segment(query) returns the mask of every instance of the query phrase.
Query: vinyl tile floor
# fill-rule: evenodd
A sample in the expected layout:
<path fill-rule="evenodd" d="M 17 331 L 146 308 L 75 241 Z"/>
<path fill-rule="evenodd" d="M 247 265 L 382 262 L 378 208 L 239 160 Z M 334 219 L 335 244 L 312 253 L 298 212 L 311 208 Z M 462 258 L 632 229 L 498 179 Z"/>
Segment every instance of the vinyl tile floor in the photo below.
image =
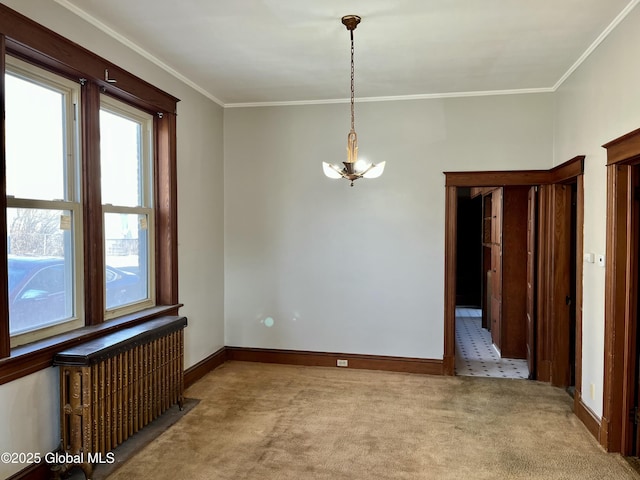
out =
<path fill-rule="evenodd" d="M 527 379 L 529 374 L 526 360 L 501 358 L 492 341 L 490 332 L 481 326 L 481 309 L 456 307 L 456 375 Z"/>

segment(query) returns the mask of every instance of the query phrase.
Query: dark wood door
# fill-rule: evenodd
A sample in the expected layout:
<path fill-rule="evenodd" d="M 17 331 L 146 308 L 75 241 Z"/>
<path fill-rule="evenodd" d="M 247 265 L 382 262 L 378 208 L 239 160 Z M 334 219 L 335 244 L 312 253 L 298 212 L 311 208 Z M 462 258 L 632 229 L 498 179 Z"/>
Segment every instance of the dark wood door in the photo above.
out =
<path fill-rule="evenodd" d="M 634 406 L 629 416 L 629 423 L 624 427 L 631 430 L 632 435 L 624 435 L 627 437 L 631 436 L 631 448 L 625 448 L 633 456 L 640 457 L 640 428 L 639 423 L 640 413 L 640 327 L 640 307 L 639 303 L 640 295 L 640 172 L 640 166 L 633 166 L 631 173 L 631 177 L 633 189 L 633 200 L 631 205 L 630 246 L 631 279 L 629 287 L 631 291 L 635 290 L 636 295 L 631 304 L 630 316 L 636 320 L 629 323 L 629 339 L 630 343 L 629 350 L 635 359 L 634 365 L 629 366 L 629 376 L 633 379 L 634 389 Z"/>
<path fill-rule="evenodd" d="M 574 300 L 571 285 L 571 254 L 575 255 L 575 248 L 572 250 L 571 233 L 571 208 L 572 190 L 569 185 L 553 185 L 553 217 L 552 292 L 552 296 L 550 300 L 552 304 L 552 321 L 551 334 L 552 349 L 551 382 L 553 386 L 564 387 L 571 385 L 571 304 Z"/>
<path fill-rule="evenodd" d="M 635 359 L 634 366 L 629 369 L 635 368 L 633 375 L 635 393 L 634 397 L 634 406 L 629 415 L 629 420 L 624 431 L 629 430 L 633 433 L 625 436 L 632 438 L 625 440 L 631 443 L 631 448 L 626 449 L 632 456 L 640 457 L 640 429 L 639 425 L 640 413 L 640 352 L 638 347 L 640 344 L 640 330 L 638 327 L 639 318 L 638 317 L 638 299 L 635 300 L 636 308 L 635 316 L 636 320 L 635 330 L 635 345 L 632 346 L 635 351 Z M 637 239 L 634 248 L 637 255 L 638 250 Z M 637 219 L 634 220 L 636 224 L 634 227 L 635 232 L 638 232 L 637 225 Z M 639 281 L 637 274 L 638 267 L 636 263 L 635 269 L 636 271 L 636 280 Z M 635 289 L 638 289 L 638 294 L 640 294 L 640 289 L 637 284 Z"/>
<path fill-rule="evenodd" d="M 492 274 L 491 277 L 491 302 L 490 307 L 491 327 L 492 341 L 499 351 L 502 347 L 502 245 L 502 216 L 503 202 L 502 189 L 498 188 L 492 192 L 492 202 L 491 267 Z"/>
<path fill-rule="evenodd" d="M 526 319 L 526 355 L 528 366 L 530 379 L 535 379 L 535 296 L 536 274 L 536 206 L 536 187 L 530 187 L 528 194 L 527 244 L 527 266 Z"/>

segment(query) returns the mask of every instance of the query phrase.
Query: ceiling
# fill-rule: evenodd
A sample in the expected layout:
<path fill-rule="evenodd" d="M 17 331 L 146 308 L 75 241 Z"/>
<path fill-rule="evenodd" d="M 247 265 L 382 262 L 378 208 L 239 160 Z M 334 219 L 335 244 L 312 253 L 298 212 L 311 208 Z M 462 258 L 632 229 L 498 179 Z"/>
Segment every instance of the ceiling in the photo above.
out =
<path fill-rule="evenodd" d="M 608 34 L 640 0 L 220 0 L 55 0 L 145 56 L 220 104 L 228 107 L 254 104 L 321 103 L 349 98 L 349 33 L 340 21 L 342 15 L 355 14 L 363 18 L 354 33 L 356 97 L 360 99 L 420 98 L 554 90 Z"/>

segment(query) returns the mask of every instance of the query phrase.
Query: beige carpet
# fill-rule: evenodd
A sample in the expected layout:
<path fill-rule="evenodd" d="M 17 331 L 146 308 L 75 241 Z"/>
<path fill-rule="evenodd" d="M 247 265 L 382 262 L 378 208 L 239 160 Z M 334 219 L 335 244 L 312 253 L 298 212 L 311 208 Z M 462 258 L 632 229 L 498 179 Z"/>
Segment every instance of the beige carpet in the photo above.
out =
<path fill-rule="evenodd" d="M 565 392 L 547 385 L 523 380 L 446 377 L 315 367 L 303 367 L 234 362 L 228 362 L 202 379 L 187 391 L 187 396 L 201 399 L 200 404 L 111 475 L 108 480 L 161 479 L 370 480 L 389 479 L 575 479 L 640 479 L 620 456 L 605 453 L 571 411 L 571 400 Z"/>

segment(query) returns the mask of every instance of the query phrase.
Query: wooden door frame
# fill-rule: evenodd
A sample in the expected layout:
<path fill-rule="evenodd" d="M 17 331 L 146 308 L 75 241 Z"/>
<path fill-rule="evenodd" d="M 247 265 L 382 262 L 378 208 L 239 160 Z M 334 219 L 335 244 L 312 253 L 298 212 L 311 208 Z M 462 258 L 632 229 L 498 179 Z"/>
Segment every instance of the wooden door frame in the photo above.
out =
<path fill-rule="evenodd" d="M 538 192 L 539 186 L 529 187 L 527 206 L 527 259 L 526 274 L 527 278 L 526 293 L 526 333 L 527 363 L 529 370 L 529 379 L 537 378 L 537 357 L 536 352 L 537 346 L 535 329 L 536 309 L 536 288 L 538 248 Z"/>
<path fill-rule="evenodd" d="M 635 306 L 637 293 L 634 263 L 638 259 L 631 258 L 636 250 L 633 244 L 639 242 L 633 227 L 633 168 L 640 163 L 640 128 L 602 146 L 607 149 L 607 207 L 606 230 L 605 311 L 605 328 L 603 398 L 603 413 L 600 425 L 599 438 L 601 445 L 608 451 L 630 455 L 630 426 L 627 415 L 633 405 L 636 339 L 635 334 L 636 321 Z"/>
<path fill-rule="evenodd" d="M 582 259 L 582 239 L 581 228 L 583 215 L 582 196 L 582 177 L 584 169 L 584 156 L 578 156 L 550 170 L 503 171 L 451 172 L 444 172 L 445 178 L 445 261 L 444 284 L 444 338 L 443 375 L 455 375 L 455 315 L 456 283 L 456 251 L 457 229 L 456 221 L 457 209 L 457 188 L 464 187 L 537 186 L 571 182 L 577 179 L 578 189 L 578 233 L 577 257 Z M 577 270 L 576 327 L 577 333 L 582 331 L 582 261 L 577 261 Z M 579 370 L 581 370 L 582 351 L 581 341 L 576 344 L 576 392 L 581 391 Z M 580 340 L 582 335 L 576 335 Z"/>

